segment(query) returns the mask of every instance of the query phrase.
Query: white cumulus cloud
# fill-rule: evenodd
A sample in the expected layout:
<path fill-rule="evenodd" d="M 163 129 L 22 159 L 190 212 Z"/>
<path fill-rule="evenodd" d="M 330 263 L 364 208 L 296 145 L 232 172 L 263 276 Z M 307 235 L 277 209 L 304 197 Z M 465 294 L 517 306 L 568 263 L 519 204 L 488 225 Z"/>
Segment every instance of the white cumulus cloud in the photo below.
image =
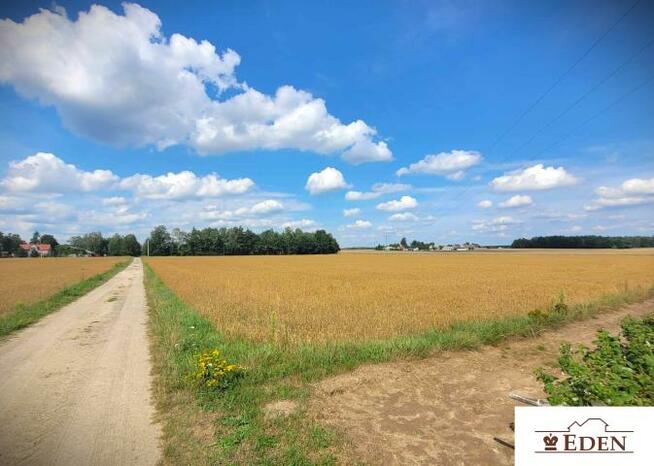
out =
<path fill-rule="evenodd" d="M 57 193 L 75 191 L 88 192 L 112 187 L 120 178 L 108 170 L 83 171 L 72 164 L 66 163 L 53 154 L 40 152 L 19 161 L 14 161 L 9 163 L 8 171 L 5 178 L 0 181 L 0 186 L 11 192 L 38 192 Z"/>
<path fill-rule="evenodd" d="M 510 216 L 501 216 L 488 220 L 478 220 L 473 222 L 472 228 L 474 231 L 487 232 L 501 233 L 509 229 L 511 226 L 516 225 L 521 223 L 521 221 L 517 220 Z"/>
<path fill-rule="evenodd" d="M 341 189 L 346 189 L 348 185 L 345 180 L 343 174 L 338 170 L 332 167 L 326 167 L 323 171 L 312 173 L 308 178 L 305 188 L 313 195 Z"/>
<path fill-rule="evenodd" d="M 376 206 L 378 210 L 391 211 L 400 211 L 405 210 L 412 209 L 417 207 L 418 203 L 416 199 L 410 196 L 403 196 L 398 200 L 392 200 L 387 202 L 381 203 Z"/>
<path fill-rule="evenodd" d="M 414 214 L 409 212 L 404 212 L 406 213 L 400 213 L 394 214 L 389 217 L 389 220 L 395 222 L 414 222 L 419 220 L 419 218 L 415 215 Z"/>
<path fill-rule="evenodd" d="M 253 205 L 250 209 L 250 213 L 257 215 L 261 215 L 282 210 L 284 207 L 282 203 L 276 200 L 265 200 Z"/>
<path fill-rule="evenodd" d="M 482 200 L 478 202 L 477 206 L 484 209 L 492 207 L 493 204 L 492 201 L 488 200 Z"/>
<path fill-rule="evenodd" d="M 348 191 L 345 196 L 345 200 L 356 201 L 370 200 L 378 198 L 385 194 L 400 192 L 409 190 L 413 187 L 409 184 L 397 183 L 376 183 L 372 186 L 371 191 L 366 192 L 358 191 Z"/>
<path fill-rule="evenodd" d="M 137 197 L 152 199 L 181 199 L 193 197 L 219 197 L 225 195 L 233 195 L 246 193 L 254 187 L 254 182 L 248 178 L 242 178 L 229 180 L 220 178 L 217 174 L 210 174 L 203 176 L 198 176 L 190 171 L 184 171 L 177 173 L 168 173 L 164 175 L 156 176 L 137 174 L 122 179 L 119 184 L 120 189 L 133 191 Z"/>
<path fill-rule="evenodd" d="M 372 223 L 366 220 L 362 220 L 358 219 L 354 223 L 346 225 L 345 228 L 348 229 L 367 229 L 371 227 Z"/>
<path fill-rule="evenodd" d="M 467 169 L 480 163 L 482 159 L 481 153 L 477 151 L 459 150 L 453 150 L 450 152 L 442 152 L 438 154 L 431 154 L 426 156 L 421 160 L 406 167 L 401 168 L 395 173 L 399 176 L 410 174 L 442 175 L 454 180 L 458 180 L 462 179 Z"/>
<path fill-rule="evenodd" d="M 244 194 L 256 186 L 250 178 L 224 179 L 214 173 L 203 176 L 199 176 L 190 171 L 185 171 L 157 176 L 137 174 L 122 179 L 108 170 L 99 169 L 91 171 L 84 171 L 72 164 L 67 163 L 52 153 L 37 153 L 22 160 L 10 162 L 6 176 L 0 182 L 0 186 L 10 192 L 48 193 L 87 192 L 105 190 L 123 190 L 132 191 L 138 197 L 150 199 L 180 199 L 194 197 L 217 197 L 228 195 Z M 124 198 L 118 196 L 102 200 L 105 205 L 118 205 L 124 203 Z"/>
<path fill-rule="evenodd" d="M 599 186 L 594 192 L 598 197 L 589 204 L 585 206 L 585 210 L 590 211 L 598 210 L 608 207 L 624 207 L 654 203 L 654 178 L 647 179 L 633 178 L 625 181 L 618 187 Z"/>
<path fill-rule="evenodd" d="M 530 205 L 534 202 L 531 197 L 527 195 L 516 195 L 509 198 L 504 201 L 499 203 L 500 208 L 514 208 L 526 206 Z"/>
<path fill-rule="evenodd" d="M 361 213 L 361 209 L 357 208 L 352 208 L 348 209 L 344 209 L 343 211 L 343 215 L 346 217 L 350 217 L 359 215 Z"/>
<path fill-rule="evenodd" d="M 12 85 L 20 94 L 56 108 L 64 124 L 78 134 L 112 144 L 141 146 L 151 144 L 161 149 L 176 144 L 188 144 L 201 154 L 211 154 L 258 149 L 271 150 L 286 148 L 327 154 L 340 152 L 345 160 L 351 163 L 392 160 L 392 153 L 384 141 L 376 141 L 376 130 L 361 120 L 344 123 L 328 112 L 324 100 L 288 85 L 280 86 L 273 95 L 266 95 L 236 80 L 235 70 L 242 60 L 238 53 L 230 49 L 218 51 L 214 44 L 175 33 L 168 37 L 163 34 L 161 19 L 153 12 L 134 3 L 123 3 L 123 14 L 116 14 L 104 6 L 94 5 L 71 20 L 63 8 L 43 9 L 18 23 L 8 19 L 0 20 L 0 82 Z M 232 93 L 230 97 L 224 97 L 228 88 Z"/>
<path fill-rule="evenodd" d="M 315 230 L 318 226 L 317 222 L 311 219 L 302 219 L 298 220 L 293 220 L 282 223 L 282 228 L 289 228 L 294 229 L 299 228 L 305 230 Z"/>
<path fill-rule="evenodd" d="M 521 170 L 512 171 L 492 180 L 491 187 L 497 191 L 512 191 L 545 190 L 562 187 L 569 186 L 576 184 L 579 180 L 568 172 L 562 167 L 546 167 L 542 164 L 538 164 Z"/>

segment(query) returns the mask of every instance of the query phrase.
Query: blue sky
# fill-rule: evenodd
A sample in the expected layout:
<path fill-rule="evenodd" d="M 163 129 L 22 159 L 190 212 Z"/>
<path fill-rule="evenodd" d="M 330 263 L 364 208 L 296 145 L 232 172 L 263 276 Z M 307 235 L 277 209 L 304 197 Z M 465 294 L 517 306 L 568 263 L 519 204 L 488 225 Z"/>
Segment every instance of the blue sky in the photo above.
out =
<path fill-rule="evenodd" d="M 471 241 L 500 245 L 517 237 L 550 234 L 653 234 L 654 228 L 654 6 L 651 2 L 549 2 L 405 1 L 371 2 L 211 2 L 143 2 L 138 4 L 28 1 L 0 6 L 0 230 L 29 235 L 34 229 L 64 238 L 84 231 L 135 232 L 142 239 L 156 223 L 181 228 L 242 225 L 256 229 L 294 227 L 331 230 L 345 247 L 398 240 L 403 236 L 440 243 Z"/>

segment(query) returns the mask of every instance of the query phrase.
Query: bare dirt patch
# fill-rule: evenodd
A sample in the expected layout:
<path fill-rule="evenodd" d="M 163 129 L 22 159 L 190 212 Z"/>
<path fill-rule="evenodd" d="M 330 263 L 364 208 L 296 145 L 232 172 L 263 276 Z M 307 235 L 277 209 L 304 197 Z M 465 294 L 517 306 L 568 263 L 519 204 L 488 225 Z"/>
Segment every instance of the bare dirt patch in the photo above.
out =
<path fill-rule="evenodd" d="M 264 416 L 268 419 L 273 419 L 277 417 L 285 417 L 290 415 L 297 411 L 298 405 L 296 402 L 289 400 L 279 400 L 266 404 L 263 408 Z"/>
<path fill-rule="evenodd" d="M 544 397 L 541 386 L 532 373 L 535 368 L 550 365 L 556 361 L 560 344 L 565 341 L 591 344 L 599 327 L 617 332 L 621 320 L 628 315 L 639 316 L 654 312 L 654 299 L 640 304 L 630 305 L 616 311 L 602 314 L 597 318 L 574 323 L 554 331 L 549 331 L 536 338 L 512 342 L 468 352 L 442 352 L 423 360 L 363 366 L 350 373 L 323 380 L 314 386 L 314 396 L 310 403 L 309 413 L 318 421 L 333 426 L 346 435 L 349 445 L 344 462 L 362 461 L 373 464 L 423 464 L 464 465 L 473 464 L 496 465 L 513 464 L 513 451 L 492 440 L 496 436 L 512 441 L 513 434 L 509 427 L 516 403 L 508 398 L 509 392 L 517 392 L 535 397 Z"/>

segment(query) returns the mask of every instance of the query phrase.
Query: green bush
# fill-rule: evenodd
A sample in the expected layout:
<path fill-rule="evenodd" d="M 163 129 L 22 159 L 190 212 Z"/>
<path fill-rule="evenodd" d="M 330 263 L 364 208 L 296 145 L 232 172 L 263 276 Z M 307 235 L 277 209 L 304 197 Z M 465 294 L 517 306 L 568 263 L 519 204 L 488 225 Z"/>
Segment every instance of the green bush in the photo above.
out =
<path fill-rule="evenodd" d="M 562 291 L 556 300 L 552 302 L 550 306 L 546 310 L 540 309 L 536 309 L 528 313 L 528 316 L 537 320 L 541 321 L 565 318 L 568 314 L 570 309 L 565 301 L 565 295 Z"/>
<path fill-rule="evenodd" d="M 563 344 L 560 349 L 559 366 L 567 377 L 562 380 L 540 368 L 536 372 L 538 379 L 543 382 L 550 403 L 554 405 L 583 406 L 601 405 L 616 406 L 654 406 L 654 315 L 640 320 L 628 318 L 622 323 L 622 336 L 614 336 L 603 330 L 598 331 L 594 350 L 580 344 L 575 350 L 568 344 Z"/>

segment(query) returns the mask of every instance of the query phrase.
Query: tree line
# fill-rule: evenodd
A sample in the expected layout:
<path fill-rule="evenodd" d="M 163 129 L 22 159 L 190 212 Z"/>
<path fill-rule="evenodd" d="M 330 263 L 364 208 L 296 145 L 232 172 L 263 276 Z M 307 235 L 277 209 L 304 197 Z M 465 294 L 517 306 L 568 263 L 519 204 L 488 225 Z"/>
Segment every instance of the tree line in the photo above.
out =
<path fill-rule="evenodd" d="M 271 229 L 258 234 L 241 227 L 192 229 L 189 233 L 176 228 L 169 232 L 165 226 L 159 225 L 153 229 L 149 237 L 144 244 L 144 253 L 148 253 L 153 256 L 160 256 L 179 255 L 183 256 L 212 255 L 271 255 L 294 254 L 328 254 L 337 253 L 341 248 L 334 237 L 324 230 L 318 230 L 314 232 L 305 232 L 299 229 L 286 228 L 283 232 L 277 232 Z"/>
<path fill-rule="evenodd" d="M 654 236 L 618 236 L 612 237 L 604 236 L 589 235 L 585 236 L 542 236 L 534 237 L 530 239 L 522 238 L 514 240 L 510 247 L 514 248 L 619 248 L 617 249 L 631 248 L 654 247 Z"/>
<path fill-rule="evenodd" d="M 66 244 L 60 244 L 52 234 L 41 234 L 36 230 L 29 241 L 25 241 L 19 234 L 0 232 L 0 254 L 9 256 L 24 257 L 29 253 L 19 246 L 23 243 L 36 244 L 50 244 L 53 256 L 83 255 L 90 254 L 100 256 L 141 256 L 141 246 L 134 234 L 128 234 L 124 235 L 116 234 L 108 238 L 104 237 L 101 232 L 93 232 L 71 237 Z"/>
<path fill-rule="evenodd" d="M 340 250 L 339 244 L 331 234 L 323 230 L 311 232 L 288 228 L 281 232 L 267 230 L 257 234 L 241 227 L 192 229 L 189 233 L 176 228 L 169 232 L 163 224 L 153 229 L 142 247 L 134 234 L 105 236 L 100 232 L 92 232 L 71 237 L 66 244 L 60 244 L 53 235 L 34 232 L 29 244 L 50 244 L 55 256 L 83 255 L 110 256 L 139 256 L 144 252 L 154 256 L 175 255 L 270 255 L 293 254 L 326 254 L 335 253 Z M 25 257 L 29 254 L 19 246 L 26 242 L 18 234 L 0 232 L 0 253 L 5 256 Z"/>

